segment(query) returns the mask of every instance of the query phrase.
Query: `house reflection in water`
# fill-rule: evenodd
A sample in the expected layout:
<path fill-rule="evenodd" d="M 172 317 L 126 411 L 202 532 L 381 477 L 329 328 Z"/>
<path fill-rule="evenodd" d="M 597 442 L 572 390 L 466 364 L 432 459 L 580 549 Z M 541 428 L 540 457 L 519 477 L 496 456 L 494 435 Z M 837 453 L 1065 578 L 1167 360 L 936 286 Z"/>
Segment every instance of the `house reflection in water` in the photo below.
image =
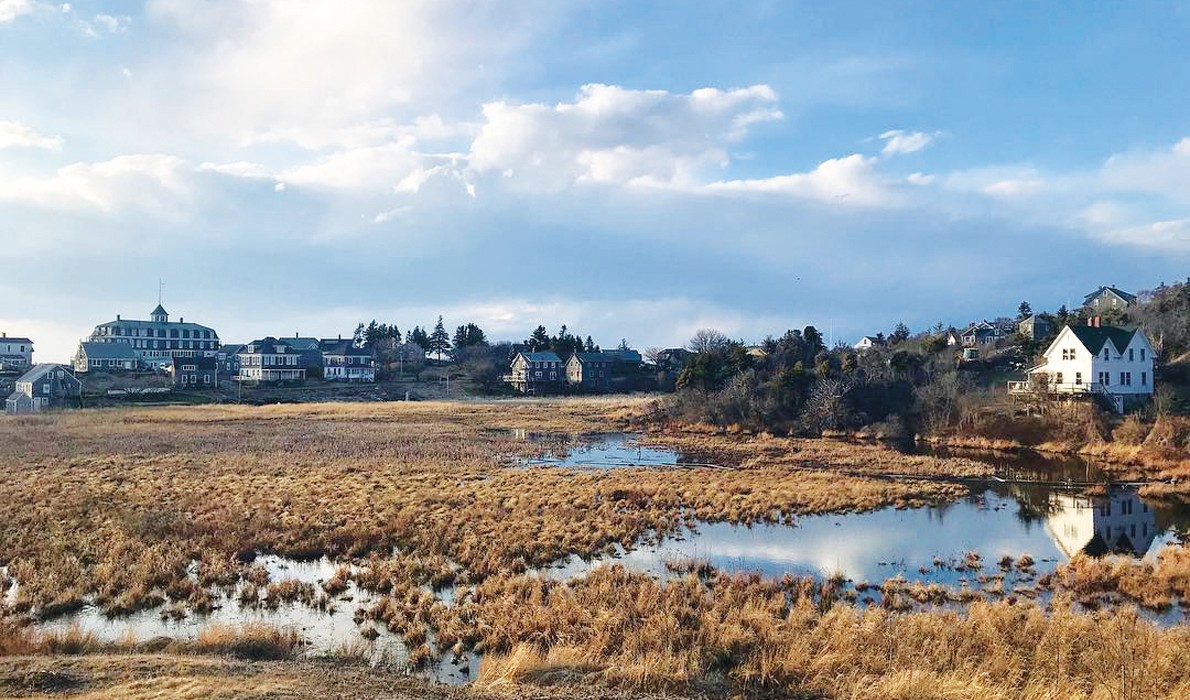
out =
<path fill-rule="evenodd" d="M 1097 556 L 1113 553 L 1140 557 L 1145 555 L 1152 544 L 1157 533 L 1155 512 L 1139 498 L 1134 488 L 1113 488 L 1107 496 L 1093 497 L 1070 494 L 1050 494 L 1051 511 L 1046 521 L 1046 529 L 1060 550 L 1069 558 L 1079 553 Z"/>

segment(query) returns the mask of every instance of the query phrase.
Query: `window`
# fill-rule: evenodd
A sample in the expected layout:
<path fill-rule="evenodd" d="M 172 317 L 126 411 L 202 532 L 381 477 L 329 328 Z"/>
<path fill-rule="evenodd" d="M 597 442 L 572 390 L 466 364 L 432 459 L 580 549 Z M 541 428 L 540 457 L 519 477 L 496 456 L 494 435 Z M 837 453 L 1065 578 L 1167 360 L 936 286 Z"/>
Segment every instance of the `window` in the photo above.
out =
<path fill-rule="evenodd" d="M 1142 348 L 1140 350 L 1140 361 L 1144 362 L 1145 360 L 1146 362 L 1146 349 Z"/>
<path fill-rule="evenodd" d="M 1066 349 L 1062 349 L 1062 354 L 1061 358 L 1064 362 L 1065 361 L 1070 359 L 1069 355 L 1069 351 Z"/>
<path fill-rule="evenodd" d="M 1103 359 L 1106 361 L 1110 360 L 1110 349 L 1106 347 L 1105 347 L 1103 351 Z"/>
<path fill-rule="evenodd" d="M 1134 353 L 1134 349 L 1130 348 L 1129 348 L 1128 352 L 1129 356 L 1129 361 L 1133 361 L 1135 360 Z"/>
<path fill-rule="evenodd" d="M 1120 385 L 1125 386 L 1131 386 L 1131 372 L 1120 372 Z"/>
<path fill-rule="evenodd" d="M 1060 384 L 1059 385 L 1063 383 L 1063 373 L 1061 372 L 1057 372 L 1055 376 L 1055 380 L 1056 384 Z"/>
<path fill-rule="evenodd" d="M 1109 386 L 1109 373 L 1105 371 L 1098 372 L 1098 379 L 1100 384 L 1104 386 Z"/>
<path fill-rule="evenodd" d="M 1147 386 L 1147 372 L 1141 372 L 1141 385 L 1143 386 Z"/>
<path fill-rule="evenodd" d="M 1078 385 L 1082 385 L 1083 381 L 1082 380 L 1082 373 L 1080 372 L 1076 372 L 1075 375 L 1075 384 Z"/>

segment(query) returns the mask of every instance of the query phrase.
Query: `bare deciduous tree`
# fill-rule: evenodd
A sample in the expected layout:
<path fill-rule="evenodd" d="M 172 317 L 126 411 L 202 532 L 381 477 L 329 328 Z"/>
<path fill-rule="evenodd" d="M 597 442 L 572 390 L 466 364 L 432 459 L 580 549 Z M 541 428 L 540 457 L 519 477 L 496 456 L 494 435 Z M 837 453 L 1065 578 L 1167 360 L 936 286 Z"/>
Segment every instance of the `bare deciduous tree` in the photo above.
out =
<path fill-rule="evenodd" d="M 689 341 L 687 345 L 688 350 L 695 353 L 708 353 L 717 351 L 723 349 L 730 343 L 730 339 L 726 334 L 714 329 L 698 329 Z"/>

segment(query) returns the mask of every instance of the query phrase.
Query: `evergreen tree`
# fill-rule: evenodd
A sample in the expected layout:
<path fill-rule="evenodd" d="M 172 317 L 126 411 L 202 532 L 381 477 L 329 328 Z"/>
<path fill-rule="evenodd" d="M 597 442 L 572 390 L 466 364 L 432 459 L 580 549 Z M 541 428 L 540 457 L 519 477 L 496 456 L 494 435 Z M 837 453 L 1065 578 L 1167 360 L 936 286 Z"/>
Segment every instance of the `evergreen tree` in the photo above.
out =
<path fill-rule="evenodd" d="M 527 347 L 530 352 L 536 352 L 548 349 L 552 342 L 544 325 L 539 325 L 533 332 L 529 338 L 525 340 L 523 344 Z"/>
<path fill-rule="evenodd" d="M 355 346 L 361 348 L 365 347 L 365 326 L 361 321 L 357 326 L 353 334 L 353 342 Z"/>
<path fill-rule="evenodd" d="M 589 334 L 586 339 L 585 346 L 585 352 L 592 353 L 597 352 L 597 348 L 594 343 L 592 338 Z"/>
<path fill-rule="evenodd" d="M 1031 306 L 1028 301 L 1022 301 L 1018 307 L 1018 319 L 1024 319 L 1032 315 L 1032 311 Z"/>
<path fill-rule="evenodd" d="M 430 349 L 429 335 L 420 326 L 416 326 L 407 334 L 406 343 L 415 344 L 422 348 L 422 350 L 428 352 Z"/>
<path fill-rule="evenodd" d="M 453 340 L 453 344 L 456 350 L 467 347 L 484 346 L 488 345 L 485 332 L 474 323 L 469 323 L 456 328 Z"/>
<path fill-rule="evenodd" d="M 452 347 L 450 337 L 443 324 L 443 317 L 440 315 L 436 324 L 428 339 L 428 345 L 427 350 L 435 354 L 436 358 L 440 361 L 444 353 L 449 354 Z"/>

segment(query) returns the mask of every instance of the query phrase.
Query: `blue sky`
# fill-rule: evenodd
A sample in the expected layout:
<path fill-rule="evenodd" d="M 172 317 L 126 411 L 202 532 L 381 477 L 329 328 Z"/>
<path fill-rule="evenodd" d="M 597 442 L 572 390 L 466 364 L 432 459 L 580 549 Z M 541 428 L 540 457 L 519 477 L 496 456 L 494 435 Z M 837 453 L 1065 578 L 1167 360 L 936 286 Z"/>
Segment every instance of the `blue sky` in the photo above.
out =
<path fill-rule="evenodd" d="M 1077 301 L 1102 283 L 1133 290 L 1183 278 L 1190 268 L 1190 11 L 1181 3 L 637 2 L 331 2 L 200 0 L 60 3 L 0 0 L 0 331 L 34 337 L 42 361 L 65 359 L 91 327 L 116 316 L 147 317 L 163 277 L 167 309 L 238 342 L 265 335 L 350 333 L 357 321 L 375 318 L 401 325 L 477 322 L 497 339 L 521 339 L 539 323 L 568 326 L 609 346 L 624 337 L 637 347 L 679 345 L 699 327 L 715 327 L 749 341 L 813 323 L 843 341 L 904 322 L 917 329 L 1012 313 L 1023 298 L 1042 310 Z"/>

